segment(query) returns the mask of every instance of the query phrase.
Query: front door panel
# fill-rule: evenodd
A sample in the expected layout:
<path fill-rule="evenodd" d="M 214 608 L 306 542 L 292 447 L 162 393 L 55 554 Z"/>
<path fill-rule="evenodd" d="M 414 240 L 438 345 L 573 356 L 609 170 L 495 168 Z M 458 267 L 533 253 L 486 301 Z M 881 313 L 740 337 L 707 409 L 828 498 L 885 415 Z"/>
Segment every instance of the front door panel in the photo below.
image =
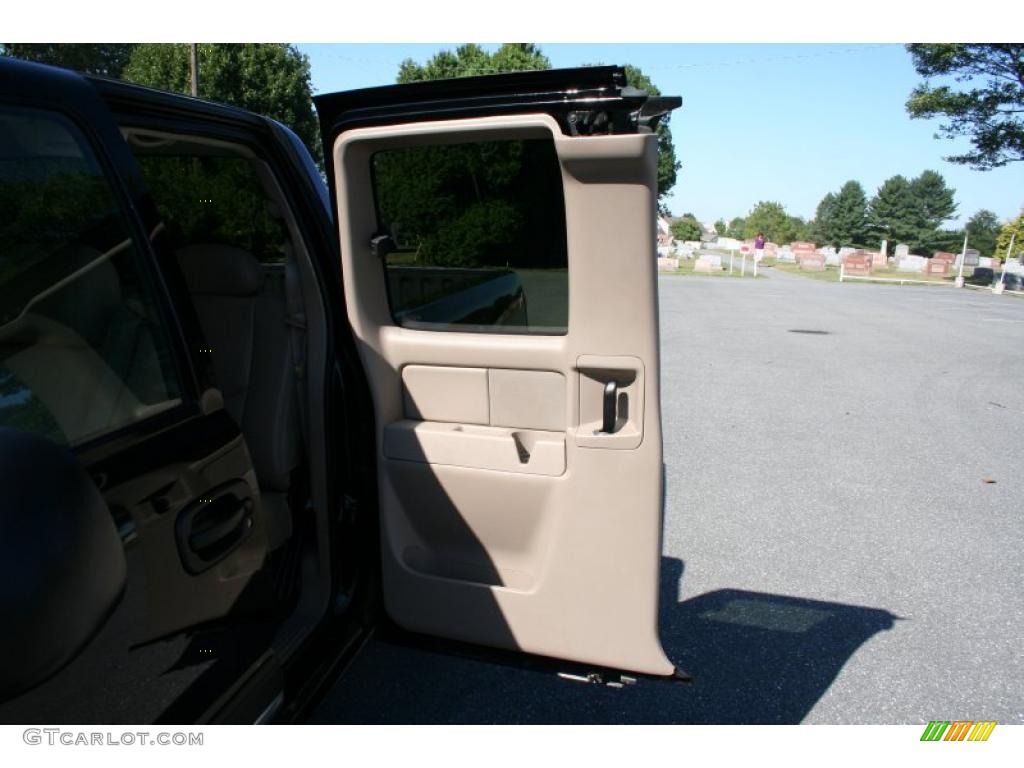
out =
<path fill-rule="evenodd" d="M 417 632 L 603 666 L 664 675 L 674 671 L 659 642 L 657 623 L 661 525 L 661 442 L 654 225 L 656 197 L 656 137 L 649 133 L 568 137 L 548 114 L 519 114 L 357 128 L 342 132 L 333 143 L 333 157 L 347 305 L 374 396 L 385 596 L 388 613 L 400 626 Z M 396 315 L 394 277 L 382 263 L 381 234 L 408 239 L 404 279 L 421 263 L 437 284 L 466 277 L 429 264 L 424 254 L 440 243 L 380 221 L 388 206 L 375 157 L 395 149 L 477 144 L 501 163 L 500 142 L 549 143 L 563 197 L 567 270 L 513 269 L 520 285 L 497 316 L 472 315 L 481 323 L 445 324 L 434 292 L 422 297 L 432 310 Z M 485 216 L 478 237 L 487 238 L 503 226 L 500 205 Z M 458 302 L 477 307 L 478 282 L 459 294 Z M 558 318 L 557 295 L 567 295 L 567 313 Z"/>

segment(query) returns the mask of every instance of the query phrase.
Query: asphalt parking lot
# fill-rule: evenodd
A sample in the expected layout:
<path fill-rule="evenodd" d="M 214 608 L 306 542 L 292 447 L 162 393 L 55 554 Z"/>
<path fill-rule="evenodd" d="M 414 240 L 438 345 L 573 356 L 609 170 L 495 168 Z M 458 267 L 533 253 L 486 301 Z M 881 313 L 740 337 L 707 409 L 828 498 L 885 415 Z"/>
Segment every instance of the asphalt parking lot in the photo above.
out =
<path fill-rule="evenodd" d="M 315 722 L 680 723 L 921 723 L 938 718 L 1024 723 L 1024 555 L 1024 396 L 1024 299 L 953 288 L 833 284 L 769 272 L 765 280 L 661 277 L 662 396 L 667 491 L 661 605 L 662 640 L 672 660 L 697 678 L 693 686 L 647 681 L 619 690 L 565 682 L 551 676 L 374 642 L 312 717 Z"/>

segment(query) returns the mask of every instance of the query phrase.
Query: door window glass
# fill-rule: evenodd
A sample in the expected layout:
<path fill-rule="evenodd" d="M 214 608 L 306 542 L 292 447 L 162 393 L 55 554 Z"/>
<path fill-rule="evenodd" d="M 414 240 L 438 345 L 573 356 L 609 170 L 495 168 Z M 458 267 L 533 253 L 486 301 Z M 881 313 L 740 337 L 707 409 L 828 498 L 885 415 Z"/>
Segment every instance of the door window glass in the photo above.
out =
<path fill-rule="evenodd" d="M 224 147 L 168 138 L 161 144 L 147 146 L 141 133 L 134 133 L 131 146 L 147 186 L 151 190 L 175 251 L 194 244 L 219 244 L 232 246 L 252 254 L 264 265 L 283 264 L 290 240 L 281 213 L 266 194 L 264 182 L 259 177 L 257 161 Z"/>
<path fill-rule="evenodd" d="M 380 234 L 389 236 L 384 266 L 392 315 L 396 323 L 411 328 L 507 333 L 566 334 L 568 319 L 568 288 L 565 208 L 559 163 L 551 140 L 531 139 L 403 148 L 378 152 L 373 156 L 373 173 Z"/>
<path fill-rule="evenodd" d="M 180 386 L 165 333 L 154 305 L 151 286 L 144 278 L 129 226 L 97 161 L 77 129 L 70 122 L 51 112 L 0 107 L 0 425 L 36 432 L 71 445 L 131 423 L 180 402 Z"/>

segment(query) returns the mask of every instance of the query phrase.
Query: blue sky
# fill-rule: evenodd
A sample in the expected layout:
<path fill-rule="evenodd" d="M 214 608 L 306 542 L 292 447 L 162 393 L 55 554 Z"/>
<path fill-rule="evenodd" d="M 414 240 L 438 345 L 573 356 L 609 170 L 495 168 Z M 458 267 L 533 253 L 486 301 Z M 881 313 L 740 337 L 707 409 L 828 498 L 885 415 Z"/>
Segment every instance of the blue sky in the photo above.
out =
<path fill-rule="evenodd" d="M 946 162 L 941 157 L 964 150 L 968 143 L 933 139 L 938 122 L 910 120 L 903 105 L 919 79 L 904 48 L 898 45 L 730 44 L 540 44 L 554 67 L 572 67 L 584 63 L 633 64 L 641 68 L 664 93 L 683 96 L 683 107 L 673 115 L 671 124 L 677 155 L 683 164 L 676 187 L 666 203 L 673 213 L 692 212 L 706 222 L 746 214 L 758 200 L 778 200 L 792 213 L 810 218 L 822 197 L 851 178 L 860 181 L 870 197 L 885 179 L 898 173 L 912 178 L 927 168 L 937 170 L 956 191 L 959 224 L 981 208 L 991 209 L 1003 220 L 1016 215 L 1024 204 L 1024 162 L 982 173 Z M 403 58 L 424 61 L 440 49 L 457 47 L 457 43 L 431 44 L 319 44 L 298 46 L 310 59 L 315 93 L 392 83 Z"/>

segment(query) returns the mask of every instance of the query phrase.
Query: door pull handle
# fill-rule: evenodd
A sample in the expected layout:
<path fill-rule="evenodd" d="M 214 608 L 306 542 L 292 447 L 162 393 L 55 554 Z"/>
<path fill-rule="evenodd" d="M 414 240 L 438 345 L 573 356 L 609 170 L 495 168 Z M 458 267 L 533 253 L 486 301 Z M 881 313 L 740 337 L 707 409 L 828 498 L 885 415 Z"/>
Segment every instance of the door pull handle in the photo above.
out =
<path fill-rule="evenodd" d="M 601 434 L 610 434 L 614 433 L 617 417 L 618 384 L 614 381 L 609 381 L 604 385 L 603 400 L 603 414 Z"/>

